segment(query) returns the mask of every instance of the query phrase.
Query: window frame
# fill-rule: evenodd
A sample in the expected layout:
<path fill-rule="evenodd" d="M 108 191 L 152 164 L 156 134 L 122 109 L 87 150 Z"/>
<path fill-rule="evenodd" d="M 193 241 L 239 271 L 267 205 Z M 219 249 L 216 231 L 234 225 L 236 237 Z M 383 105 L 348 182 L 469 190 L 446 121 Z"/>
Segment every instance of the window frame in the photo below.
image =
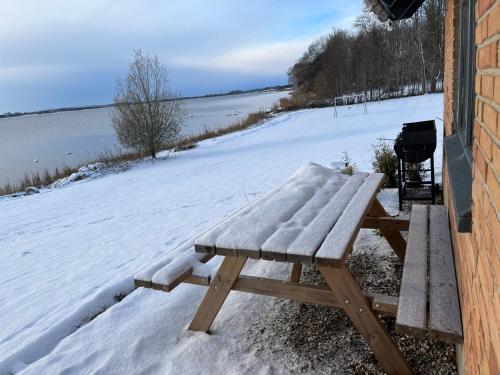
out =
<path fill-rule="evenodd" d="M 456 89 L 454 96 L 456 104 L 454 111 L 452 125 L 453 134 L 444 138 L 444 148 L 451 192 L 458 232 L 471 232 L 472 226 L 472 167 L 473 163 L 472 148 L 474 139 L 473 128 L 475 113 L 475 86 L 476 68 L 475 64 L 476 54 L 475 35 L 476 31 L 475 12 L 475 0 L 455 0 L 459 2 L 459 26 L 455 30 L 455 35 L 458 40 L 458 55 L 457 59 L 458 65 L 457 69 L 458 73 Z"/>
<path fill-rule="evenodd" d="M 472 167 L 473 124 L 474 123 L 475 81 L 476 66 L 475 25 L 475 1 L 471 0 L 460 0 L 460 8 L 459 45 L 458 70 L 459 72 L 456 99 L 457 103 L 453 125 L 453 130 L 457 133 L 464 148 L 465 154 Z"/>

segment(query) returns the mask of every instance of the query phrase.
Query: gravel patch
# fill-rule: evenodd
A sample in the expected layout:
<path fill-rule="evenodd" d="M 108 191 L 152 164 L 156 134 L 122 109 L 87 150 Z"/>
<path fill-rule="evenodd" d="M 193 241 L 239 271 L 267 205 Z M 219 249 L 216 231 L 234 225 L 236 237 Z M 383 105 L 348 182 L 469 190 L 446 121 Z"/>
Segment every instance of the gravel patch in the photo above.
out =
<path fill-rule="evenodd" d="M 271 373 L 281 374 L 302 373 L 327 374 L 383 374 L 368 346 L 354 327 L 342 309 L 282 300 L 275 300 L 264 307 L 263 312 L 247 325 L 246 344 L 254 351 L 256 359 L 268 363 L 271 367 Z M 363 230 L 347 263 L 349 268 L 364 291 L 398 296 L 402 268 L 397 258 L 392 252 L 384 239 L 371 230 Z M 454 345 L 434 340 L 430 337 L 420 338 L 394 333 L 395 318 L 383 317 L 382 321 L 416 374 L 457 374 Z M 324 285 L 324 280 L 315 266 L 304 266 L 300 281 Z"/>

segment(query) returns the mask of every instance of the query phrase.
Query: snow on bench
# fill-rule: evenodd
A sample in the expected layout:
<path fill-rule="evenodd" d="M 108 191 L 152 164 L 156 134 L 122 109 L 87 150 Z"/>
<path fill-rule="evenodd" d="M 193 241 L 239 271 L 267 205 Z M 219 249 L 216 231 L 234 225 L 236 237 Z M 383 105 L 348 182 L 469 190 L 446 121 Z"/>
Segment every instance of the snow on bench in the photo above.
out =
<path fill-rule="evenodd" d="M 134 283 L 136 287 L 144 287 L 169 292 L 173 290 L 178 285 L 189 277 L 194 275 L 199 281 L 204 281 L 208 284 L 217 271 L 217 266 L 213 264 L 206 264 L 213 256 L 213 254 L 198 254 L 194 252 L 194 247 L 192 241 L 172 251 L 175 255 L 170 254 L 164 258 L 138 272 L 134 276 Z"/>

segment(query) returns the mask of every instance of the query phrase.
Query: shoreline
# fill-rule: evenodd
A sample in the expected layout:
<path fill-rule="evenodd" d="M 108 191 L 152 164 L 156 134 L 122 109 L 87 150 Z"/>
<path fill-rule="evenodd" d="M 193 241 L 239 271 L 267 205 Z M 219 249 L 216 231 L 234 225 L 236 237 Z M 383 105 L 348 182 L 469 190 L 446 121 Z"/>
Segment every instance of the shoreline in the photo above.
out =
<path fill-rule="evenodd" d="M 84 161 L 76 167 L 65 166 L 60 169 L 56 167 L 51 173 L 47 168 L 42 172 L 31 173 L 25 172 L 23 177 L 15 184 L 8 182 L 0 187 L 0 199 L 4 197 L 17 197 L 34 194 L 38 193 L 40 189 L 50 189 L 65 185 L 68 182 L 82 180 L 92 176 L 92 172 L 96 172 L 91 166 L 96 165 L 100 165 L 110 172 L 118 173 L 126 170 L 130 167 L 129 163 L 137 162 L 152 158 L 145 153 L 136 151 L 118 152 L 107 150 L 94 155 L 96 156 L 88 160 Z M 280 113 L 275 111 L 279 103 L 275 103 L 270 111 L 265 111 L 251 112 L 242 120 L 236 122 L 226 127 L 218 128 L 213 130 L 209 129 L 205 129 L 202 133 L 196 135 L 182 136 L 173 144 L 160 148 L 157 152 L 162 152 L 166 151 L 177 152 L 188 150 L 196 147 L 198 142 L 222 136 L 228 134 L 244 130 L 253 126 L 258 126 L 275 115 Z M 90 169 L 91 175 L 84 174 Z M 107 174 L 107 171 L 98 175 Z M 104 168 L 100 167 L 98 173 Z"/>
<path fill-rule="evenodd" d="M 34 115 L 48 114 L 66 112 L 78 111 L 114 107 L 113 102 L 108 104 L 88 105 L 72 107 L 65 107 L 24 112 L 7 112 L 3 114 L 0 114 L 0 119 L 7 118 L 20 117 Z M 181 97 L 175 100 L 189 100 L 194 99 L 218 97 L 256 93 L 260 93 L 276 91 L 284 91 L 292 89 L 291 85 L 277 85 L 279 86 L 266 87 L 257 89 L 245 90 L 234 90 L 229 92 L 194 96 Z"/>

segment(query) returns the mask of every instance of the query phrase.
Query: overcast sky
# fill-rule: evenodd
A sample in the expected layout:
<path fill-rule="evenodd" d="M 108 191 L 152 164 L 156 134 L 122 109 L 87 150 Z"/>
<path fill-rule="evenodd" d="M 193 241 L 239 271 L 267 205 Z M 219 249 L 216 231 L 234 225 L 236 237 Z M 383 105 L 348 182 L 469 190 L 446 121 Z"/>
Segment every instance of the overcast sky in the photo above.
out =
<path fill-rule="evenodd" d="M 155 53 L 170 70 L 172 84 L 182 95 L 189 96 L 287 83 L 286 71 L 302 53 L 310 43 L 333 28 L 351 28 L 353 20 L 362 11 L 361 1 L 319 0 L 78 0 L 0 0 L 0 113 L 8 111 L 24 111 L 78 105 L 111 103 L 116 78 L 125 75 L 134 48 L 141 48 L 144 52 Z"/>

